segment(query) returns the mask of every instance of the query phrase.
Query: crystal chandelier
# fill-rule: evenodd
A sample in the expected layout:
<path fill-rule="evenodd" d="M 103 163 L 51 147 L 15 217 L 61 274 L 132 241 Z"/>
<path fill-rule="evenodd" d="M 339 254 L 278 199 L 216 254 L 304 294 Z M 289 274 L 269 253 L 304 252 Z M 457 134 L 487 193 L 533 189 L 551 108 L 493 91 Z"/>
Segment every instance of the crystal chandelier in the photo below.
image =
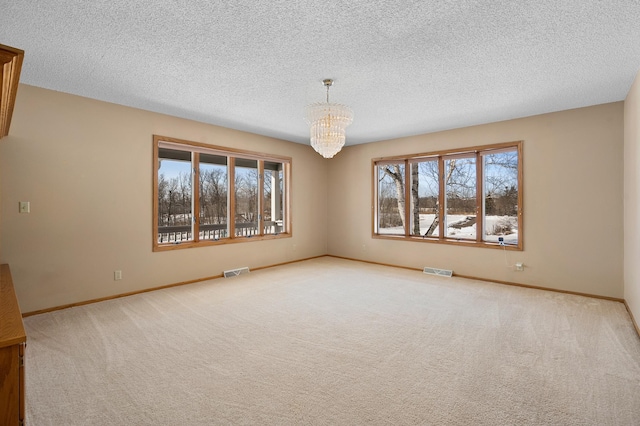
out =
<path fill-rule="evenodd" d="M 319 102 L 311 104 L 306 107 L 306 120 L 310 126 L 310 142 L 312 147 L 325 158 L 331 158 L 340 151 L 345 142 L 345 128 L 353 122 L 353 111 L 345 105 L 333 103 L 329 103 L 329 87 L 333 84 L 333 80 L 329 79 L 324 79 L 323 83 L 327 91 L 327 99 L 326 103 Z"/>

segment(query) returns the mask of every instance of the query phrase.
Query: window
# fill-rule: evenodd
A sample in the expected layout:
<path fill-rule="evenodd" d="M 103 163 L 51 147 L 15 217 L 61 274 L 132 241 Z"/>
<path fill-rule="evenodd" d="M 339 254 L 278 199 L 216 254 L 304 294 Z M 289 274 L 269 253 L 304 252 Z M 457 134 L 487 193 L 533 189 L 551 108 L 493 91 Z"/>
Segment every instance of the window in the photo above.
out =
<path fill-rule="evenodd" d="M 374 236 L 384 238 L 403 238 L 414 241 L 424 241 L 522 249 L 522 141 L 488 146 L 373 160 L 374 176 Z"/>
<path fill-rule="evenodd" d="M 465 155 L 461 157 L 447 157 L 444 161 L 445 168 L 444 175 L 444 227 L 447 231 L 445 237 L 450 237 L 458 239 L 476 240 L 476 214 L 477 210 L 476 205 L 477 200 L 476 193 L 476 157 Z"/>
<path fill-rule="evenodd" d="M 378 229 L 381 234 L 404 235 L 404 224 L 405 216 L 404 211 L 405 197 L 404 190 L 401 186 L 405 179 L 405 173 L 404 171 L 405 163 L 395 163 L 381 165 L 378 170 Z"/>
<path fill-rule="evenodd" d="M 153 136 L 154 163 L 156 167 L 153 172 L 154 188 L 153 251 L 244 241 L 291 236 L 289 187 L 291 159 L 213 146 L 158 136 Z"/>

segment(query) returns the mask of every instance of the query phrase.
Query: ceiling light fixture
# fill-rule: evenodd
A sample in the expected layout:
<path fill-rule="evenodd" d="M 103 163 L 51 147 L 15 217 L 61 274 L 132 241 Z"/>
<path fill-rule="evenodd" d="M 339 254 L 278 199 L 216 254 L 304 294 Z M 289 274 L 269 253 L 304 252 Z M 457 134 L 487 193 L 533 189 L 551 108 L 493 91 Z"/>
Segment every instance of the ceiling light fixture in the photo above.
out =
<path fill-rule="evenodd" d="M 326 103 L 319 102 L 311 104 L 306 107 L 306 120 L 310 126 L 310 142 L 312 147 L 325 158 L 331 158 L 340 151 L 345 142 L 345 128 L 353 122 L 353 111 L 347 106 L 329 102 L 329 87 L 333 84 L 333 80 L 329 79 L 324 79 L 323 83 L 327 91 L 327 99 Z"/>

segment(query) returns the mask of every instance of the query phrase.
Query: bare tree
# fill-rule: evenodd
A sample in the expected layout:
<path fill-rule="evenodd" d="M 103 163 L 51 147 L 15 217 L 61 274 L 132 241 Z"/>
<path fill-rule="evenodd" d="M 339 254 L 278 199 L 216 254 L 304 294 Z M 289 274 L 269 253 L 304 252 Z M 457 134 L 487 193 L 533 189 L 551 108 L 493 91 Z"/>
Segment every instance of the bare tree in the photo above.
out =
<path fill-rule="evenodd" d="M 403 168 L 400 167 L 400 164 L 391 164 L 385 165 L 382 169 L 385 175 L 391 178 L 395 186 L 396 190 L 396 196 L 398 212 L 402 223 L 402 225 L 406 230 L 405 223 L 405 217 L 404 213 L 405 209 L 404 172 Z"/>
<path fill-rule="evenodd" d="M 518 159 L 516 150 L 507 152 L 486 155 L 484 158 L 484 166 L 485 174 L 484 178 L 485 194 L 492 196 L 497 196 L 511 186 L 517 181 L 518 169 Z"/>
<path fill-rule="evenodd" d="M 158 178 L 158 226 L 162 226 L 164 216 L 167 215 L 168 209 L 168 190 L 169 183 L 165 178 L 164 174 L 160 174 Z"/>
<path fill-rule="evenodd" d="M 163 212 L 158 216 L 166 215 L 166 226 L 174 225 L 175 221 L 175 200 L 178 189 L 177 178 L 173 178 L 168 181 L 165 181 L 166 185 L 163 191 L 164 200 L 162 204 L 164 208 Z"/>
<path fill-rule="evenodd" d="M 411 192 L 413 211 L 413 226 L 412 235 L 420 235 L 420 225 L 419 192 L 419 168 L 418 163 L 411 163 L 410 167 L 411 169 Z"/>
<path fill-rule="evenodd" d="M 226 223 L 227 217 L 227 172 L 225 166 L 211 166 L 213 167 L 201 168 L 200 179 L 201 205 L 202 214 L 201 223 L 208 224 L 217 224 Z"/>
<path fill-rule="evenodd" d="M 258 175 L 257 169 L 249 168 L 244 168 L 242 173 L 236 173 L 235 182 L 236 218 L 240 217 L 243 222 L 253 222 L 257 220 L 257 215 Z"/>
<path fill-rule="evenodd" d="M 440 210 L 440 199 L 446 199 L 447 214 L 464 214 L 469 216 L 464 226 L 469 226 L 476 221 L 477 188 L 476 157 L 469 157 L 444 159 L 445 171 L 443 178 L 446 194 L 440 194 L 440 174 L 438 160 L 430 159 L 410 164 L 411 182 L 411 215 L 413 223 L 411 231 L 411 235 L 420 235 L 420 215 L 421 201 L 435 203 L 433 221 L 423 236 L 432 236 L 441 223 Z M 514 151 L 507 151 L 483 156 L 485 174 L 483 183 L 485 202 L 485 209 L 492 209 L 500 214 L 509 215 L 517 213 L 517 195 L 518 153 Z M 383 196 L 383 191 L 387 190 L 385 183 L 387 178 L 395 189 L 395 198 L 399 219 L 406 230 L 405 215 L 405 180 L 403 163 L 380 165 L 378 180 L 380 222 L 378 226 L 383 227 L 383 223 L 394 227 L 390 220 L 385 221 L 383 213 L 390 214 L 386 210 L 389 206 L 387 201 L 393 199 L 390 194 Z M 420 193 L 429 194 L 421 200 Z"/>
<path fill-rule="evenodd" d="M 191 204 L 192 196 L 191 198 L 192 181 L 192 177 L 191 173 L 180 172 L 177 179 L 178 183 L 179 196 L 179 200 L 181 209 L 181 217 L 180 224 L 185 225 L 189 225 L 191 221 L 192 214 L 191 213 L 192 208 Z"/>
<path fill-rule="evenodd" d="M 386 180 L 383 176 L 379 181 L 379 216 L 378 221 L 381 228 L 393 227 L 401 224 L 397 214 L 397 203 L 394 195 L 396 191 L 393 183 Z"/>
<path fill-rule="evenodd" d="M 436 202 L 435 215 L 434 219 L 432 223 L 424 235 L 425 236 L 431 236 L 440 223 L 440 197 L 438 197 L 438 201 Z M 456 159 L 451 159 L 453 160 L 449 160 L 449 167 L 445 179 L 445 187 L 449 183 L 453 174 L 456 169 Z"/>
<path fill-rule="evenodd" d="M 517 205 L 518 193 L 517 189 L 518 171 L 518 159 L 516 151 L 508 151 L 499 153 L 486 155 L 484 161 L 484 184 L 485 210 L 487 215 L 498 215 L 517 216 Z"/>

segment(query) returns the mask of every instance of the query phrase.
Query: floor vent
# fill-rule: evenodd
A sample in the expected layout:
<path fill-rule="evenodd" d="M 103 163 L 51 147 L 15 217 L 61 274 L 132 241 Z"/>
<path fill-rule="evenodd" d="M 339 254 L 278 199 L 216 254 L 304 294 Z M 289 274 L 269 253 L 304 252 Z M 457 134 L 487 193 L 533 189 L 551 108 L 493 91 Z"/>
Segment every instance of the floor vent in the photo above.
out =
<path fill-rule="evenodd" d="M 250 271 L 248 267 L 241 267 L 243 268 L 239 268 L 231 270 L 224 271 L 224 277 L 227 278 L 237 276 L 243 274 L 248 274 Z"/>
<path fill-rule="evenodd" d="M 450 270 L 441 269 L 430 267 L 424 267 L 423 273 L 427 274 L 434 275 L 438 276 L 451 277 L 454 271 Z"/>

